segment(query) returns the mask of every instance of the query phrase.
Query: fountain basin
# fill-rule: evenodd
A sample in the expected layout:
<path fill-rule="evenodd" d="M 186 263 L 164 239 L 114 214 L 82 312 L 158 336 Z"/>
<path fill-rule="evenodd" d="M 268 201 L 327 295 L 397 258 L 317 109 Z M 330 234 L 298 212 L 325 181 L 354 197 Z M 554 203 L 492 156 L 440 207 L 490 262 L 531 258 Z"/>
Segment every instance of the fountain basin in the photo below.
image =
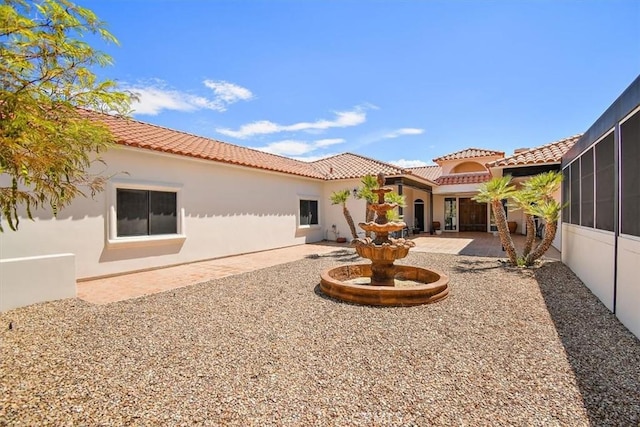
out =
<path fill-rule="evenodd" d="M 361 257 L 369 259 L 373 261 L 390 262 L 403 258 L 407 256 L 410 248 L 415 246 L 414 242 L 407 240 L 398 241 L 399 239 L 389 244 L 375 245 L 370 243 L 362 242 L 358 240 L 354 241 L 354 244 L 356 251 Z"/>
<path fill-rule="evenodd" d="M 357 304 L 380 306 L 408 306 L 432 303 L 447 297 L 449 292 L 449 277 L 445 274 L 438 271 L 411 266 L 395 265 L 395 286 L 378 286 L 365 283 L 372 276 L 371 264 L 355 264 L 328 269 L 321 274 L 320 289 L 324 294 L 336 299 Z"/>

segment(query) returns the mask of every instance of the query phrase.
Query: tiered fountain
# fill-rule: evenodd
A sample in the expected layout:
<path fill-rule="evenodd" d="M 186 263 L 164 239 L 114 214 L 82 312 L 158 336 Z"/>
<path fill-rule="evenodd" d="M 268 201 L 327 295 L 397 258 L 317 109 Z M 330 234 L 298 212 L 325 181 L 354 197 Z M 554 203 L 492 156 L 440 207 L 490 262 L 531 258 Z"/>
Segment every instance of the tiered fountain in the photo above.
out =
<path fill-rule="evenodd" d="M 448 287 L 449 277 L 437 271 L 407 265 L 394 265 L 395 260 L 406 257 L 410 248 L 415 246 L 414 242 L 403 238 L 390 238 L 388 234 L 403 230 L 407 225 L 403 222 L 388 222 L 387 212 L 397 207 L 396 204 L 385 202 L 385 194 L 393 190 L 384 186 L 384 174 L 378 174 L 378 188 L 372 191 L 378 195 L 378 203 L 371 204 L 371 208 L 376 214 L 375 222 L 359 223 L 359 227 L 366 231 L 375 233 L 375 239 L 368 238 L 356 239 L 352 242 L 360 256 L 371 260 L 371 264 L 359 264 L 337 267 L 324 271 L 321 275 L 320 289 L 327 295 L 340 300 L 361 304 L 385 306 L 407 306 L 431 303 L 447 297 L 449 291 Z"/>

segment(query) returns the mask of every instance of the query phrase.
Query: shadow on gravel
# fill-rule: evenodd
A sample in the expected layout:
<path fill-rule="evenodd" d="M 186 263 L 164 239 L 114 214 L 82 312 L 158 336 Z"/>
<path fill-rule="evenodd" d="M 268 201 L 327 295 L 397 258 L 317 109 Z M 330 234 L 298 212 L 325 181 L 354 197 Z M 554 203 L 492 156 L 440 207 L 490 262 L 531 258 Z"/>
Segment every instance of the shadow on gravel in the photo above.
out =
<path fill-rule="evenodd" d="M 466 259 L 462 259 L 458 261 L 457 265 L 452 268 L 452 272 L 463 273 L 473 273 L 480 274 L 488 270 L 491 270 L 499 268 L 503 268 L 503 265 L 498 261 L 494 259 L 489 260 L 485 259 L 471 260 Z"/>
<path fill-rule="evenodd" d="M 545 302 L 574 373 L 591 425 L 598 426 L 640 426 L 640 341 L 618 321 L 618 320 L 563 263 L 557 262 L 545 264 L 535 271 L 535 276 Z"/>
<path fill-rule="evenodd" d="M 359 259 L 363 259 L 359 255 L 352 250 L 346 249 L 341 249 L 336 251 L 335 251 L 320 255 L 321 254 L 313 254 L 305 256 L 306 259 L 311 259 L 332 258 L 339 262 L 353 262 Z"/>

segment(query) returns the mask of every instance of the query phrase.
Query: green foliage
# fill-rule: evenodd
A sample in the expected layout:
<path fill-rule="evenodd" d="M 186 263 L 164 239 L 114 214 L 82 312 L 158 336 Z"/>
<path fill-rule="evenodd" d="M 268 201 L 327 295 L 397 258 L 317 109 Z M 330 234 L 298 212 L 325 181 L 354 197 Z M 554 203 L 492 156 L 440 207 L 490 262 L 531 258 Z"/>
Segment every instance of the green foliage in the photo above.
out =
<path fill-rule="evenodd" d="M 473 197 L 473 200 L 482 203 L 490 203 L 494 201 L 499 201 L 511 198 L 515 192 L 515 186 L 511 184 L 511 175 L 507 175 L 502 177 L 496 177 L 481 185 L 479 189 L 478 194 Z"/>
<path fill-rule="evenodd" d="M 385 194 L 385 202 L 395 204 L 399 207 L 406 207 L 406 201 L 404 195 L 400 195 L 394 191 Z M 397 222 L 402 220 L 397 208 L 390 210 L 386 212 L 387 220 L 393 222 Z"/>
<path fill-rule="evenodd" d="M 377 198 L 376 194 L 371 191 L 378 187 L 377 178 L 372 175 L 365 175 L 361 180 L 361 186 L 357 190 L 356 197 L 359 199 L 364 199 L 368 203 L 377 203 Z"/>
<path fill-rule="evenodd" d="M 494 210 L 494 214 L 502 243 L 509 254 L 511 263 L 520 266 L 531 266 L 550 246 L 555 236 L 557 228 L 556 224 L 560 216 L 562 207 L 559 202 L 554 199 L 553 195 L 560 187 L 563 177 L 559 172 L 551 171 L 532 176 L 523 183 L 521 188 L 517 190 L 511 182 L 511 176 L 496 177 L 480 186 L 479 193 L 473 199 L 479 202 L 485 202 L 492 203 L 492 207 L 499 206 L 498 202 L 505 199 L 509 200 L 511 206 L 522 210 L 528 217 L 535 216 L 542 218 L 549 226 L 545 227 L 545 232 L 541 241 L 531 252 L 527 244 L 522 255 L 516 253 L 511 239 L 507 231 L 506 216 Z M 533 234 L 528 238 L 533 239 Z"/>
<path fill-rule="evenodd" d="M 88 33 L 97 35 L 107 42 L 116 43 L 115 39 L 91 11 L 64 0 L 45 0 L 30 2 L 19 0 L 4 0 L 0 5 L 0 205 L 2 215 L 11 229 L 16 230 L 19 222 L 18 207 L 24 206 L 29 217 L 32 209 L 48 205 L 54 214 L 78 195 L 85 195 L 80 187 L 86 187 L 92 194 L 103 189 L 104 177 L 91 176 L 87 171 L 93 162 L 100 159 L 94 154 L 106 150 L 114 141 L 106 127 L 89 120 L 85 109 L 125 115 L 129 110 L 130 95 L 117 90 L 115 83 L 109 80 L 99 81 L 92 69 L 111 65 L 111 57 L 95 50 L 81 39 Z"/>
<path fill-rule="evenodd" d="M 348 188 L 343 190 L 335 191 L 330 195 L 330 198 L 332 205 L 346 205 L 346 203 L 350 196 L 350 192 Z"/>

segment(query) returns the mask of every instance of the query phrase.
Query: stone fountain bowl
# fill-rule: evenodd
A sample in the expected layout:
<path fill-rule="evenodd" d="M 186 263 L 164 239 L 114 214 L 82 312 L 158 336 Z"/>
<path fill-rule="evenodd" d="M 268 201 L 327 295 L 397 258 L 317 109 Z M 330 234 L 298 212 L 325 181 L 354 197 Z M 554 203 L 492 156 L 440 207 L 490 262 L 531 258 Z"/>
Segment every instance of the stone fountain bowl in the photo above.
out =
<path fill-rule="evenodd" d="M 355 264 L 328 269 L 321 274 L 320 290 L 326 295 L 336 299 L 357 304 L 379 306 L 411 306 L 431 303 L 447 298 L 449 291 L 449 277 L 445 274 L 436 270 L 431 270 L 413 266 L 396 265 L 395 286 L 375 286 L 367 284 L 371 277 L 371 264 Z"/>

